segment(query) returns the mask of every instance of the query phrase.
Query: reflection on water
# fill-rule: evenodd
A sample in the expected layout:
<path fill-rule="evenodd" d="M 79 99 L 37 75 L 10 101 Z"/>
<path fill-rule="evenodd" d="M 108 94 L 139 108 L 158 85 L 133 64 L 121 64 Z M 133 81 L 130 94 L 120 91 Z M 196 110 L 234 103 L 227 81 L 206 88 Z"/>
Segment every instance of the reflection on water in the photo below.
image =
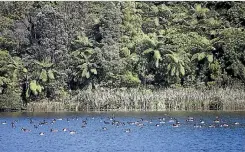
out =
<path fill-rule="evenodd" d="M 194 151 L 218 151 L 222 152 L 245 151 L 245 112 L 134 112 L 120 113 L 112 112 L 104 113 L 106 112 L 74 113 L 0 113 L 0 148 L 2 152 L 25 151 L 70 151 L 74 152 L 87 151 L 147 151 L 164 151 L 168 152 L 187 151 L 189 152 Z"/>

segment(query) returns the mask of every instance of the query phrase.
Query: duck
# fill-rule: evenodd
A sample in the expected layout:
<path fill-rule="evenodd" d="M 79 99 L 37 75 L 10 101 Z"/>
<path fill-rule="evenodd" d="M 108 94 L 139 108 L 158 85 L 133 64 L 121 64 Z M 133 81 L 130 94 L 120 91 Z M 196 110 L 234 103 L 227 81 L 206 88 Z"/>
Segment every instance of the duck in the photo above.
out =
<path fill-rule="evenodd" d="M 40 132 L 39 135 L 42 136 L 44 135 L 44 132 Z"/>
<path fill-rule="evenodd" d="M 171 123 L 175 122 L 175 121 L 172 117 L 169 121 L 169 123 Z"/>
<path fill-rule="evenodd" d="M 130 129 L 126 129 L 125 132 L 128 133 L 132 131 Z"/>
<path fill-rule="evenodd" d="M 238 122 L 233 123 L 236 125 L 237 125 L 241 124 Z"/>
<path fill-rule="evenodd" d="M 115 118 L 115 114 L 112 114 L 112 118 Z"/>
<path fill-rule="evenodd" d="M 117 126 L 121 123 L 119 121 L 113 120 L 112 125 L 117 125 Z"/>
<path fill-rule="evenodd" d="M 137 126 L 141 127 L 145 125 L 142 123 L 137 123 L 136 126 Z"/>
<path fill-rule="evenodd" d="M 189 116 L 188 117 L 186 121 L 189 122 L 195 121 L 194 120 L 194 118 Z"/>
<path fill-rule="evenodd" d="M 34 123 L 32 119 L 30 119 L 30 124 L 33 124 Z"/>
<path fill-rule="evenodd" d="M 206 123 L 202 120 L 200 120 L 200 123 L 202 124 Z"/>
<path fill-rule="evenodd" d="M 83 120 L 82 123 L 83 125 L 87 125 L 87 121 L 85 120 Z"/>
<path fill-rule="evenodd" d="M 5 121 L 1 123 L 3 124 L 1 125 L 6 125 L 8 123 Z"/>
<path fill-rule="evenodd" d="M 39 125 L 41 126 L 49 123 L 45 121 L 47 120 L 43 120 L 43 122 L 40 122 Z"/>
<path fill-rule="evenodd" d="M 172 127 L 179 127 L 179 124 L 173 124 Z"/>
<path fill-rule="evenodd" d="M 214 121 L 216 123 L 220 123 L 219 117 L 217 115 L 216 118 Z"/>
<path fill-rule="evenodd" d="M 20 129 L 24 132 L 30 132 L 31 130 L 24 128 Z"/>
<path fill-rule="evenodd" d="M 70 131 L 70 133 L 71 135 L 76 134 L 76 131 Z"/>
<path fill-rule="evenodd" d="M 161 121 L 165 121 L 165 118 L 158 118 L 160 122 Z"/>
<path fill-rule="evenodd" d="M 210 126 L 209 124 L 209 128 L 215 128 L 215 125 L 211 124 Z"/>
<path fill-rule="evenodd" d="M 220 127 L 228 127 L 230 125 L 226 124 L 222 124 L 224 125 L 220 125 Z"/>
<path fill-rule="evenodd" d="M 51 122 L 51 124 L 54 124 L 56 121 L 56 119 L 53 119 Z"/>
<path fill-rule="evenodd" d="M 56 129 L 50 129 L 50 132 L 58 132 L 58 130 Z"/>
<path fill-rule="evenodd" d="M 102 130 L 108 130 L 106 127 L 102 127 Z"/>
<path fill-rule="evenodd" d="M 215 123 L 220 123 L 220 120 L 214 120 Z"/>
<path fill-rule="evenodd" d="M 194 128 L 201 128 L 203 126 L 195 124 L 194 123 Z"/>
<path fill-rule="evenodd" d="M 110 122 L 108 122 L 104 121 L 104 124 L 110 124 Z"/>
<path fill-rule="evenodd" d="M 14 122 L 11 122 L 12 129 L 13 128 L 15 128 L 16 127 Z"/>
<path fill-rule="evenodd" d="M 134 122 L 126 122 L 130 125 L 134 125 L 136 123 Z"/>
<path fill-rule="evenodd" d="M 161 125 L 159 124 L 154 125 L 157 127 L 158 127 Z"/>
<path fill-rule="evenodd" d="M 63 128 L 64 133 L 65 132 L 69 130 L 67 128 Z"/>

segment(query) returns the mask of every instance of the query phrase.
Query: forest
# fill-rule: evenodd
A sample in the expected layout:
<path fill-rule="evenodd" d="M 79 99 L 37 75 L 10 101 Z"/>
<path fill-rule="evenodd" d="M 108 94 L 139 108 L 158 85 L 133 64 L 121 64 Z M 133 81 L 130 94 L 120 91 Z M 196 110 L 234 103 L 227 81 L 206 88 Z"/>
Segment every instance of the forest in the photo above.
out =
<path fill-rule="evenodd" d="M 55 109 L 74 109 L 78 110 L 89 109 L 152 109 L 197 109 L 230 109 L 234 103 L 236 108 L 245 109 L 245 92 L 244 88 L 245 76 L 245 2 L 169 2 L 165 1 L 161 2 L 108 2 L 43 2 L 39 1 L 31 2 L 2 2 L 0 4 L 0 109 L 22 109 L 45 105 L 46 108 Z M 229 102 L 229 104 L 224 107 L 224 102 Z"/>

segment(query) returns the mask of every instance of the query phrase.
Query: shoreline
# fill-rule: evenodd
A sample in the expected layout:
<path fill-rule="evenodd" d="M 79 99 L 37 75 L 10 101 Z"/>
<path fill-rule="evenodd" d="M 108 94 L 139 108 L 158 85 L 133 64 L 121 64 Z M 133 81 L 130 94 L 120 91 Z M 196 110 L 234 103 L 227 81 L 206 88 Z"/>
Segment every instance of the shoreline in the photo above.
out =
<path fill-rule="evenodd" d="M 0 113 L 13 113 L 17 112 L 26 113 L 115 113 L 135 113 L 133 112 L 139 113 L 137 112 L 142 113 L 147 112 L 145 113 L 157 112 L 161 113 L 162 112 L 194 112 L 192 113 L 199 112 L 205 112 L 203 113 L 210 112 L 245 112 L 245 110 L 161 110 L 163 111 L 157 110 L 159 111 L 151 110 L 127 110 L 129 111 L 121 110 L 110 110 L 94 111 L 93 110 L 89 111 L 65 111 L 67 110 L 61 111 L 63 110 L 57 111 L 35 111 L 19 110 L 10 110 L 4 111 L 6 110 L 2 109 L 1 108 Z"/>
<path fill-rule="evenodd" d="M 95 90 L 84 90 L 80 91 L 75 95 L 71 96 L 67 96 L 66 98 L 55 100 L 42 99 L 42 100 L 33 102 L 29 102 L 26 107 L 22 107 L 22 109 L 1 109 L 0 111 L 12 111 L 37 112 L 62 112 L 73 111 L 77 112 L 82 111 L 88 112 L 89 111 L 97 111 L 101 112 L 116 111 L 130 112 L 131 111 L 245 111 L 245 90 L 241 89 L 223 88 L 204 89 L 186 88 L 171 88 L 155 90 L 136 88 L 123 89 L 121 88 L 114 89 L 104 88 L 100 88 Z"/>

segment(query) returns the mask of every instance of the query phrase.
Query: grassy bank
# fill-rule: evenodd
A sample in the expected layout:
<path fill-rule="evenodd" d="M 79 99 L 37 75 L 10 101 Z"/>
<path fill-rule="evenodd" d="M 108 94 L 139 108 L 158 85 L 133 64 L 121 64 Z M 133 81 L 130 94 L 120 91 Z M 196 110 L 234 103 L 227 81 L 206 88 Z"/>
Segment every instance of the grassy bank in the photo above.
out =
<path fill-rule="evenodd" d="M 234 89 L 228 88 L 224 89 L 220 88 L 212 89 L 204 89 L 184 88 L 172 89 L 172 88 L 156 90 L 141 89 L 137 89 L 107 89 L 87 90 L 78 92 L 77 95 L 70 96 L 65 99 L 58 101 L 47 101 L 45 100 L 37 102 L 32 102 L 27 105 L 27 110 L 30 111 L 97 111 L 118 110 L 122 111 L 141 110 L 155 111 L 176 110 L 186 110 L 190 111 L 195 110 L 222 110 L 226 111 L 235 110 L 245 110 L 245 91 L 242 89 Z"/>

